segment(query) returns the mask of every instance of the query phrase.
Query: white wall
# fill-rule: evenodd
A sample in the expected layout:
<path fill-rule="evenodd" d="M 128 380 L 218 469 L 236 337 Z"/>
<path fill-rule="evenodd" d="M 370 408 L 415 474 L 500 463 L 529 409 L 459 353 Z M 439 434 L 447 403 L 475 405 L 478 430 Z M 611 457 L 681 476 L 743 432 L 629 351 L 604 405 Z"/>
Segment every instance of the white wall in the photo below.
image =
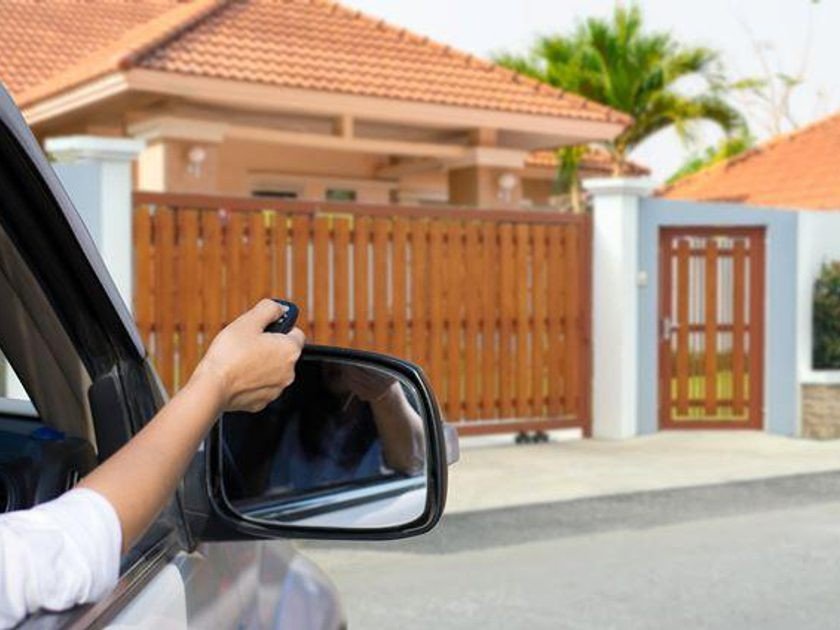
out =
<path fill-rule="evenodd" d="M 834 260 L 840 261 L 840 212 L 830 211 L 801 211 L 799 215 L 797 289 L 797 372 L 800 383 L 840 383 L 840 370 L 816 371 L 812 370 L 812 303 L 814 282 L 818 276 L 823 263 Z"/>

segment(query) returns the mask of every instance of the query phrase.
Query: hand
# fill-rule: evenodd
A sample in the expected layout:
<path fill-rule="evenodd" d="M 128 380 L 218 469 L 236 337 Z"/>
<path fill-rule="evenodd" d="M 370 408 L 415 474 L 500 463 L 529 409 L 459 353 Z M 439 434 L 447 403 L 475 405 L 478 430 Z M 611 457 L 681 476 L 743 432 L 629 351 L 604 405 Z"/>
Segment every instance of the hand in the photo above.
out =
<path fill-rule="evenodd" d="M 360 399 L 367 402 L 373 402 L 387 394 L 397 382 L 394 378 L 390 377 L 375 370 L 356 367 L 349 365 L 344 365 L 342 368 L 342 380 L 344 385 Z"/>
<path fill-rule="evenodd" d="M 221 411 L 259 411 L 280 395 L 285 388 L 293 382 L 295 365 L 304 344 L 304 336 L 300 328 L 295 328 L 287 334 L 265 333 L 265 327 L 279 318 L 286 309 L 272 300 L 264 299 L 250 310 L 244 313 L 222 330 L 214 339 L 190 380 L 210 381 L 219 395 L 219 403 Z"/>

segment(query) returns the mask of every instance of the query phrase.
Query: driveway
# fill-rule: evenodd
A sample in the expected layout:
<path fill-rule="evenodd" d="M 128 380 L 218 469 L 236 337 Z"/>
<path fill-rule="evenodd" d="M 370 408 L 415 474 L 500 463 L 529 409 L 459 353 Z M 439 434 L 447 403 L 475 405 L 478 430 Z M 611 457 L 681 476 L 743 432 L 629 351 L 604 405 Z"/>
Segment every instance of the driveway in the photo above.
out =
<path fill-rule="evenodd" d="M 303 549 L 332 576 L 343 596 L 352 629 L 455 629 L 570 628 L 603 629 L 714 628 L 809 629 L 837 627 L 840 606 L 840 473 L 822 473 L 718 485 L 626 494 L 447 515 L 437 530 L 417 539 L 372 545 L 307 543 Z"/>
<path fill-rule="evenodd" d="M 583 440 L 577 439 L 530 445 L 514 445 L 511 438 L 486 440 L 476 439 L 464 440 L 461 461 L 450 469 L 450 488 L 447 507 L 448 514 L 502 507 L 557 502 L 571 499 L 674 488 L 689 487 L 817 472 L 840 470 L 840 440 L 820 441 L 789 438 L 754 431 L 680 432 L 672 431 L 621 441 Z"/>

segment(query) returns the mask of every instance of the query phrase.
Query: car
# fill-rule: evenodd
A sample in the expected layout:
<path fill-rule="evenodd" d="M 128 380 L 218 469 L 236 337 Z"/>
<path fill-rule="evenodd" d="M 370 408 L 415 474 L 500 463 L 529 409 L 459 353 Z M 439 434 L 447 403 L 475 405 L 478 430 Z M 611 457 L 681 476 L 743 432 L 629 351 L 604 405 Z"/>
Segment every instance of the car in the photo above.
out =
<path fill-rule="evenodd" d="M 100 602 L 61 612 L 41 612 L 24 621 L 23 627 L 97 627 L 108 626 L 335 628 L 346 626 L 338 594 L 327 576 L 289 542 L 295 538 L 377 540 L 419 535 L 435 526 L 445 506 L 448 463 L 457 459 L 457 438 L 442 421 L 436 400 L 421 370 L 408 362 L 382 355 L 339 348 L 307 346 L 300 360 L 295 384 L 260 414 L 230 414 L 221 418 L 193 459 L 174 497 L 142 538 L 123 556 L 118 586 Z M 132 318 L 82 222 L 41 149 L 6 90 L 0 91 L 0 349 L 32 401 L 0 400 L 0 500 L 5 511 L 25 508 L 57 497 L 134 436 L 168 399 Z M 355 460 L 342 469 L 314 469 L 301 444 L 329 441 L 343 450 L 351 440 L 337 440 L 328 432 L 352 430 L 327 423 L 304 424 L 301 420 L 321 414 L 327 405 L 340 406 L 346 422 L 367 426 Z M 385 418 L 366 401 L 335 384 L 343 379 L 361 379 L 368 388 L 390 389 L 402 409 Z M 380 428 L 385 420 L 402 428 L 402 459 Z"/>

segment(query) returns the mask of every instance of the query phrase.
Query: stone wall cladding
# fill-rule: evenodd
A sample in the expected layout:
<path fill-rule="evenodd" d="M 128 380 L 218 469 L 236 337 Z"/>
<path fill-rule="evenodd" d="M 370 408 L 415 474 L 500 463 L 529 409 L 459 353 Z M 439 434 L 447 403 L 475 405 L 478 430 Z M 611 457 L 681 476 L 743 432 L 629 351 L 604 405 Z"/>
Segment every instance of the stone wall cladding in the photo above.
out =
<path fill-rule="evenodd" d="M 840 438 L 840 385 L 823 385 L 803 384 L 802 389 L 802 431 L 803 437 L 818 439 L 835 439 Z"/>

